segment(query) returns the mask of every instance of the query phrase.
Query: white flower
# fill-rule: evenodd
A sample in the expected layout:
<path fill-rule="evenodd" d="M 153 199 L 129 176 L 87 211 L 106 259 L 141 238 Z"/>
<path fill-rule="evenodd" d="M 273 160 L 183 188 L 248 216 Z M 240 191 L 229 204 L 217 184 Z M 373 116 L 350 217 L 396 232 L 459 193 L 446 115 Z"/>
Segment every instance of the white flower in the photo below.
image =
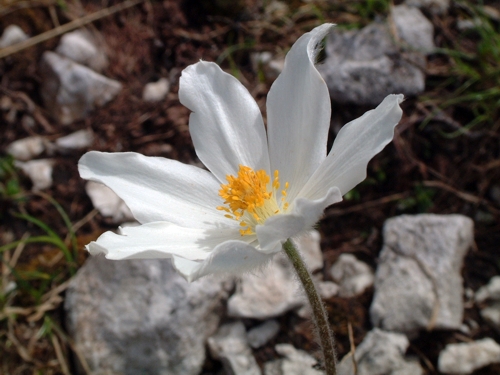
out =
<path fill-rule="evenodd" d="M 171 258 L 176 269 L 190 282 L 208 274 L 223 273 L 235 274 L 250 270 L 266 262 L 281 249 L 282 243 L 308 229 L 318 221 L 326 207 L 341 200 L 342 196 L 364 179 L 369 160 L 392 140 L 395 127 L 403 114 L 398 104 L 403 100 L 403 95 L 390 95 L 375 109 L 344 126 L 338 134 L 328 156 L 326 150 L 331 111 L 328 89 L 314 65 L 319 44 L 333 25 L 325 24 L 304 35 L 295 43 L 286 57 L 284 69 L 272 86 L 267 98 L 267 135 L 259 108 L 249 93 L 237 79 L 225 73 L 214 63 L 200 62 L 186 68 L 180 78 L 179 100 L 192 111 L 189 122 L 191 135 L 197 155 L 209 171 L 164 158 L 143 156 L 136 153 L 111 153 L 89 152 L 80 159 L 79 168 L 82 178 L 103 183 L 116 192 L 129 206 L 141 226 L 120 228 L 120 234 L 107 232 L 86 247 L 92 254 L 104 253 L 108 259 Z"/>

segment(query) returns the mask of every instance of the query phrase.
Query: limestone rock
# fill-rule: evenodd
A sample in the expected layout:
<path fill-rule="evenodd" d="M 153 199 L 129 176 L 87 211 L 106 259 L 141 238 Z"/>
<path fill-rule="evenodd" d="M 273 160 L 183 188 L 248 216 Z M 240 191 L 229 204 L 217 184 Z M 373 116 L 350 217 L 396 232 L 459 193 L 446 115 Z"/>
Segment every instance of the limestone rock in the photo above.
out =
<path fill-rule="evenodd" d="M 492 338 L 486 338 L 484 339 L 467 343 L 451 344 L 447 345 L 445 349 L 440 353 L 438 360 L 438 367 L 439 371 L 445 374 L 470 374 L 475 370 L 494 363 L 500 363 L 500 347 Z"/>
<path fill-rule="evenodd" d="M 356 349 L 355 354 L 355 358 L 357 365 L 357 375 L 424 375 L 423 369 L 417 360 L 405 358 L 405 353 L 409 345 L 408 338 L 402 334 L 386 332 L 376 328 L 367 334 L 362 343 Z M 338 365 L 338 375 L 355 375 L 352 354 L 347 354 Z"/>
<path fill-rule="evenodd" d="M 316 360 L 304 351 L 298 350 L 291 345 L 287 344 L 279 344 L 275 346 L 276 352 L 285 358 L 266 363 L 264 367 L 264 375 L 323 375 L 324 373 L 312 367 L 318 362 Z"/>
<path fill-rule="evenodd" d="M 355 255 L 349 254 L 341 254 L 338 260 L 332 267 L 330 272 L 333 278 L 339 285 L 339 291 L 338 293 L 340 297 L 354 297 L 364 292 L 369 287 L 373 285 L 374 279 L 374 275 L 372 270 L 367 264 L 356 259 Z"/>
<path fill-rule="evenodd" d="M 124 201 L 111 189 L 105 185 L 94 181 L 88 181 L 85 186 L 86 193 L 90 198 L 94 207 L 105 217 L 111 217 L 114 223 L 121 223 L 129 221 L 134 221 L 135 219 L 132 213 Z"/>
<path fill-rule="evenodd" d="M 205 341 L 218 329 L 222 299 L 227 296 L 220 283 L 208 278 L 189 284 L 175 271 L 169 260 L 137 260 L 111 261 L 98 256 L 89 258 L 71 282 L 66 294 L 65 307 L 67 314 L 67 326 L 77 349 L 84 356 L 94 375 L 176 374 L 198 375 L 205 360 Z"/>
<path fill-rule="evenodd" d="M 56 147 L 60 151 L 65 151 L 81 149 L 87 148 L 91 146 L 93 141 L 94 137 L 92 130 L 88 129 L 83 129 L 72 133 L 66 136 L 58 138 L 55 142 Z"/>
<path fill-rule="evenodd" d="M 332 100 L 339 103 L 353 103 L 361 105 L 378 105 L 388 94 L 401 93 L 407 96 L 416 95 L 424 91 L 425 85 L 425 74 L 417 65 L 425 65 L 425 57 L 417 54 L 402 56 L 387 25 L 373 23 L 358 31 L 341 31 L 334 28 L 328 37 L 326 47 L 326 60 L 317 67 L 328 86 Z"/>
<path fill-rule="evenodd" d="M 421 329 L 459 329 L 462 323 L 463 311 L 463 284 L 461 274 L 463 259 L 473 240 L 473 221 L 463 215 L 443 215 L 423 214 L 414 216 L 404 215 L 387 220 L 384 226 L 384 243 L 375 277 L 375 293 L 370 312 L 373 325 L 386 330 L 402 332 L 412 335 Z"/>
<path fill-rule="evenodd" d="M 30 160 L 44 152 L 46 148 L 46 141 L 42 137 L 38 136 L 33 136 L 17 140 L 8 145 L 6 149 L 7 153 L 13 156 L 17 160 L 25 161 Z"/>
<path fill-rule="evenodd" d="M 243 275 L 237 283 L 237 290 L 230 298 L 228 302 L 228 316 L 242 318 L 267 319 L 275 317 L 300 306 L 305 302 L 305 297 L 297 282 L 294 270 L 285 254 L 281 253 L 274 258 L 265 268 Z M 309 268 L 313 271 L 323 264 L 322 256 L 319 244 L 319 232 L 311 231 L 295 241 L 300 252 Z"/>
<path fill-rule="evenodd" d="M 238 322 L 226 324 L 220 327 L 216 334 L 208 339 L 208 344 L 211 353 L 214 358 L 220 359 L 223 363 L 227 374 L 242 375 L 261 375 L 261 371 L 254 357 L 248 344 L 244 323 Z"/>
<path fill-rule="evenodd" d="M 480 288 L 475 294 L 475 299 L 477 303 L 481 305 L 480 313 L 483 319 L 494 328 L 500 331 L 500 276 L 494 276 L 488 284 Z"/>
<path fill-rule="evenodd" d="M 408 45 L 411 50 L 419 51 L 425 54 L 433 52 L 436 48 L 433 38 L 434 36 L 434 28 L 432 24 L 422 13 L 418 8 L 412 7 L 403 4 L 392 7 L 391 14 L 394 23 L 396 27 L 398 36 L 404 44 Z"/>
<path fill-rule="evenodd" d="M 170 89 L 170 85 L 169 80 L 165 78 L 162 78 L 156 82 L 152 82 L 145 85 L 142 96 L 144 101 L 151 102 L 156 102 L 160 101 L 164 99 L 168 93 Z"/>
<path fill-rule="evenodd" d="M 108 65 L 108 60 L 105 52 L 99 47 L 90 33 L 84 29 L 80 29 L 67 33 L 62 36 L 58 46 L 57 45 L 56 52 L 60 55 L 66 57 L 78 63 L 89 67 L 97 72 L 102 72 Z"/>
<path fill-rule="evenodd" d="M 47 51 L 43 54 L 40 66 L 40 70 L 42 79 L 41 94 L 46 107 L 57 120 L 63 124 L 69 124 L 74 121 L 83 118 L 92 110 L 97 107 L 102 106 L 112 100 L 118 93 L 121 89 L 122 85 L 118 82 L 105 77 L 84 66 L 50 51 Z"/>
<path fill-rule="evenodd" d="M 279 331 L 280 325 L 276 320 L 272 319 L 267 321 L 253 328 L 248 332 L 247 336 L 249 344 L 253 348 L 258 348 L 264 345 L 276 335 Z"/>
<path fill-rule="evenodd" d="M 32 190 L 37 191 L 45 189 L 51 187 L 53 182 L 52 177 L 53 168 L 55 161 L 51 159 L 40 159 L 36 160 L 32 160 L 24 162 L 15 162 L 16 167 L 20 168 L 32 181 Z"/>
<path fill-rule="evenodd" d="M 19 43 L 29 38 L 27 34 L 17 25 L 8 25 L 4 30 L 0 39 L 0 49 Z"/>

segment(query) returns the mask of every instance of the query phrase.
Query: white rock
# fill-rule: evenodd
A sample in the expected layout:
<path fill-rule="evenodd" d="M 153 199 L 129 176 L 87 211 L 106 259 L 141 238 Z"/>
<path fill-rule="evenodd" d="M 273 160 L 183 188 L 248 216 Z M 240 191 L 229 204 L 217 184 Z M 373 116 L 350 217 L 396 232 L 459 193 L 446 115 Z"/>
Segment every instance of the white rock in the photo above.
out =
<path fill-rule="evenodd" d="M 30 160 L 45 151 L 46 147 L 46 141 L 42 137 L 38 136 L 32 136 L 12 142 L 6 149 L 7 153 L 13 156 L 17 160 L 25 161 Z"/>
<path fill-rule="evenodd" d="M 227 374 L 244 375 L 261 375 L 261 371 L 248 345 L 244 324 L 238 321 L 234 323 L 226 324 L 220 327 L 216 334 L 212 336 L 208 339 L 208 346 L 213 357 L 222 361 Z"/>
<path fill-rule="evenodd" d="M 319 295 L 324 299 L 328 299 L 339 294 L 340 289 L 339 285 L 333 282 L 329 281 L 322 281 L 317 284 Z"/>
<path fill-rule="evenodd" d="M 401 55 L 399 46 L 395 42 L 388 25 L 373 23 L 360 30 L 351 30 L 343 31 L 335 27 L 328 36 L 325 52 L 327 58 L 317 66 L 328 87 L 332 100 L 339 103 L 351 103 L 374 106 L 379 104 L 388 94 L 401 93 L 407 96 L 417 95 L 425 90 L 425 73 L 418 66 L 425 65 L 425 56 L 417 53 Z"/>
<path fill-rule="evenodd" d="M 56 147 L 61 151 L 74 150 L 86 148 L 91 146 L 93 142 L 94 136 L 92 130 L 88 129 L 83 129 L 72 133 L 68 135 L 57 139 L 55 142 Z"/>
<path fill-rule="evenodd" d="M 374 274 L 370 267 L 365 263 L 356 259 L 355 255 L 349 254 L 341 254 L 338 260 L 332 267 L 330 271 L 333 279 L 339 284 L 339 291 L 338 293 L 340 297 L 353 297 L 363 293 L 367 288 L 373 285 L 374 279 Z"/>
<path fill-rule="evenodd" d="M 269 362 L 264 365 L 264 375 L 323 375 L 323 372 L 315 369 L 313 367 L 317 362 L 316 360 L 304 351 L 298 350 L 291 345 L 287 344 L 277 344 L 275 347 L 276 352 L 285 358 Z"/>
<path fill-rule="evenodd" d="M 227 295 L 220 283 L 208 278 L 189 284 L 176 272 L 168 259 L 110 261 L 101 256 L 90 257 L 71 282 L 65 296 L 65 306 L 68 328 L 77 349 L 86 359 L 92 374 L 171 374 L 194 375 L 200 374 L 206 355 L 205 347 L 206 341 L 217 329 L 220 319 L 220 312 L 223 307 L 223 300 Z"/>
<path fill-rule="evenodd" d="M 434 28 L 432 24 L 422 13 L 418 8 L 412 7 L 403 4 L 392 7 L 391 14 L 392 18 L 397 30 L 398 35 L 403 43 L 407 44 L 412 49 L 427 54 L 432 53 L 436 48 L 433 37 L 434 37 Z"/>
<path fill-rule="evenodd" d="M 424 372 L 417 360 L 405 358 L 405 353 L 409 345 L 408 339 L 405 335 L 396 333 L 388 332 L 376 328 L 368 333 L 360 345 L 356 348 L 355 355 L 355 360 L 357 364 L 357 375 L 423 375 Z M 355 375 L 352 354 L 347 354 L 338 365 L 338 375 Z"/>
<path fill-rule="evenodd" d="M 105 217 L 112 217 L 114 223 L 119 223 L 135 220 L 130 210 L 123 200 L 112 190 L 108 187 L 97 182 L 92 181 L 88 181 L 85 186 L 86 193 L 90 198 L 94 207 Z"/>
<path fill-rule="evenodd" d="M 288 260 L 283 254 L 279 254 L 266 267 L 251 274 L 247 274 L 243 275 L 236 285 L 236 292 L 228 299 L 228 315 L 232 317 L 245 318 L 251 318 L 264 320 L 278 316 L 305 303 L 305 299 L 298 285 L 294 271 Z"/>
<path fill-rule="evenodd" d="M 90 33 L 83 29 L 82 29 L 67 33 L 62 36 L 58 46 L 57 46 L 56 51 L 58 54 L 66 57 L 78 63 L 86 66 L 98 72 L 103 71 L 108 65 L 108 60 L 106 55 L 103 51 L 99 49 Z"/>
<path fill-rule="evenodd" d="M 473 242 L 473 223 L 470 218 L 460 215 L 441 215 L 424 214 L 415 216 L 405 215 L 387 220 L 384 226 L 384 245 L 379 258 L 375 281 L 375 294 L 370 310 L 372 325 L 391 331 L 403 332 L 409 335 L 414 335 L 421 329 L 459 329 L 462 323 L 464 306 L 463 297 L 463 283 L 461 272 L 464 257 Z"/>
<path fill-rule="evenodd" d="M 248 332 L 247 336 L 249 344 L 253 348 L 258 348 L 266 344 L 270 340 L 278 333 L 280 328 L 279 324 L 276 320 L 272 319 L 267 321 L 253 328 Z"/>
<path fill-rule="evenodd" d="M 39 159 L 25 162 L 16 162 L 15 165 L 23 171 L 31 180 L 33 185 L 32 188 L 33 191 L 37 191 L 45 189 L 51 187 L 53 182 L 52 178 L 52 174 L 53 168 L 55 161 L 51 159 Z"/>
<path fill-rule="evenodd" d="M 494 328 L 499 331 L 500 331 L 500 302 L 495 302 L 489 304 L 485 307 L 480 310 L 480 314 L 483 319 Z"/>
<path fill-rule="evenodd" d="M 475 370 L 494 363 L 500 363 L 500 347 L 492 338 L 487 338 L 469 343 L 451 344 L 447 345 L 444 350 L 440 353 L 438 360 L 438 368 L 440 372 L 447 374 L 470 374 Z"/>
<path fill-rule="evenodd" d="M 250 274 L 243 275 L 237 283 L 236 291 L 230 298 L 228 302 L 228 316 L 242 318 L 267 319 L 275 317 L 294 309 L 307 302 L 303 292 L 299 287 L 295 273 L 289 261 L 284 254 L 280 254 L 262 269 Z M 322 252 L 319 247 L 319 232 L 313 231 L 304 235 L 296 241 L 297 247 L 309 268 L 313 270 L 323 266 Z"/>
<path fill-rule="evenodd" d="M 496 301 L 500 301 L 500 276 L 495 276 L 490 279 L 488 284 L 482 287 L 476 292 L 475 297 L 476 302 L 481 303 L 489 300 Z"/>
<path fill-rule="evenodd" d="M 447 12 L 450 6 L 450 0 L 405 0 L 405 4 L 412 6 L 429 10 L 432 14 L 443 14 Z"/>
<path fill-rule="evenodd" d="M 152 82 L 145 85 L 142 96 L 143 100 L 149 102 L 156 102 L 160 101 L 164 99 L 168 93 L 170 89 L 170 85 L 169 80 L 165 78 L 161 78 L 156 82 Z"/>
<path fill-rule="evenodd" d="M 74 121 L 83 118 L 92 110 L 96 107 L 102 106 L 110 101 L 118 94 L 122 87 L 121 83 L 107 78 L 80 64 L 76 63 L 69 59 L 52 52 L 47 51 L 43 54 L 40 66 L 40 71 L 42 79 L 41 94 L 46 107 L 57 120 L 63 124 L 69 124 Z"/>
<path fill-rule="evenodd" d="M 0 49 L 19 43 L 29 38 L 27 34 L 17 25 L 8 25 L 4 30 L 0 39 Z"/>

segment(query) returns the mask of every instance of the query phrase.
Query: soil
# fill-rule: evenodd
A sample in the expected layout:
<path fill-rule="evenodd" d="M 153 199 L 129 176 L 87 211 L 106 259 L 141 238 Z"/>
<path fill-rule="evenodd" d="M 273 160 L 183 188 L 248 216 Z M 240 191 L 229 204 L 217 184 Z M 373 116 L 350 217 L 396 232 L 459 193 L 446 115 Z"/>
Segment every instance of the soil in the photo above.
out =
<path fill-rule="evenodd" d="M 375 8 L 368 16 L 353 12 L 350 2 L 337 1 L 331 4 L 290 1 L 286 15 L 265 13 L 264 2 L 254 0 L 227 2 L 162 0 L 149 1 L 94 22 L 88 27 L 99 39 L 108 52 L 110 63 L 104 74 L 123 83 L 123 89 L 117 98 L 80 121 L 67 125 L 58 124 L 45 110 L 39 94 L 40 81 L 38 62 L 43 52 L 56 48 L 58 37 L 0 60 L 0 101 L 9 104 L 0 107 L 0 156 L 5 156 L 5 147 L 15 140 L 38 134 L 52 140 L 81 129 L 92 129 L 96 139 L 90 149 L 110 152 L 129 151 L 175 159 L 187 163 L 198 163 L 189 134 L 188 119 L 189 111 L 178 102 L 178 79 L 183 68 L 200 60 L 214 61 L 239 78 L 255 98 L 264 114 L 266 95 L 272 82 L 256 74 L 251 65 L 250 52 L 269 51 L 282 56 L 298 37 L 320 23 L 315 9 L 321 11 L 327 22 L 362 25 L 385 14 Z M 442 83 L 453 76 L 453 60 L 448 56 L 436 55 L 429 58 L 426 92 L 418 97 L 410 97 L 403 103 L 404 115 L 393 142 L 369 164 L 368 177 L 346 200 L 326 210 L 325 217 L 319 224 L 325 261 L 324 280 L 331 279 L 328 271 L 341 253 L 352 253 L 375 268 L 382 243 L 381 229 L 386 219 L 397 215 L 418 213 L 463 214 L 475 220 L 475 243 L 465 260 L 463 272 L 465 289 L 474 291 L 500 273 L 499 232 L 500 203 L 491 192 L 500 186 L 499 119 L 454 137 L 442 136 L 464 126 L 475 116 L 471 109 L 459 104 L 447 108 L 429 119 L 433 108 L 426 99 L 442 89 Z M 17 319 L 0 319 L 0 373 L 11 374 L 63 374 L 53 342 L 39 332 L 48 320 L 28 320 L 20 314 Z M 117 1 L 84 0 L 64 3 L 46 0 L 29 4 L 15 1 L 0 9 L 0 30 L 11 24 L 18 24 L 31 36 L 54 28 L 56 19 L 63 23 L 112 5 Z M 28 233 L 42 233 L 38 227 L 15 215 L 19 212 L 27 213 L 48 224 L 64 238 L 69 230 L 46 196 L 29 193 L 30 181 L 20 176 L 24 199 L 1 198 L 0 233 L 3 245 Z M 437 374 L 437 356 L 446 344 L 491 337 L 500 343 L 500 334 L 489 327 L 481 318 L 476 305 L 467 302 L 464 321 L 470 328 L 470 334 L 454 331 L 423 332 L 410 344 L 409 353 L 418 357 L 428 374 Z M 56 159 L 53 187 L 43 191 L 58 202 L 74 224 L 94 210 L 77 171 L 77 161 L 87 149 L 68 154 L 40 155 Z M 352 326 L 355 345 L 359 344 L 371 328 L 368 311 L 373 295 L 373 289 L 355 299 L 330 298 L 326 303 L 336 338 L 339 359 L 350 350 L 348 324 Z M 313 354 L 318 350 L 309 323 L 291 313 L 280 318 L 281 332 L 268 345 L 254 352 L 260 364 L 277 357 L 273 346 L 284 341 Z M 68 277 L 64 260 L 49 262 L 56 255 L 53 246 L 36 244 L 25 247 L 18 262 L 18 270 L 47 272 L 62 275 L 50 281 L 49 287 L 56 287 Z M 76 232 L 79 246 L 78 265 L 82 264 L 87 255 L 82 246 L 104 231 L 116 228 L 109 220 L 96 213 Z M 173 85 L 165 101 L 152 104 L 141 100 L 144 84 L 167 76 Z M 436 42 L 443 45 L 457 32 L 453 25 L 460 12 L 452 7 L 449 14 L 431 17 L 436 29 Z M 329 145 L 339 126 L 359 116 L 370 108 L 334 104 Z M 37 295 L 22 292 L 9 302 L 14 306 L 29 307 L 37 304 Z M 49 312 L 50 320 L 64 332 L 63 311 L 61 301 Z M 222 367 L 219 362 L 207 357 L 203 374 L 213 374 Z M 61 348 L 71 368 L 75 360 L 68 339 Z M 474 373 L 483 375 L 500 374 L 500 365 L 491 365 Z M 35 288 L 41 288 L 42 280 L 25 278 Z M 21 345 L 12 345 L 11 333 Z M 258 322 L 250 320 L 245 322 L 250 327 Z M 452 89 L 446 87 L 445 94 L 453 94 Z"/>

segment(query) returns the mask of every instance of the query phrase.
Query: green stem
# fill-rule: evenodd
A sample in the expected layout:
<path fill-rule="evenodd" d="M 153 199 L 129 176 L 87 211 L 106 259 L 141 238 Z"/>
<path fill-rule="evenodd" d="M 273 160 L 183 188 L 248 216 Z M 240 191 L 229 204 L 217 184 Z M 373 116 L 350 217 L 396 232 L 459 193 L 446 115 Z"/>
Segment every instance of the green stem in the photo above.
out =
<path fill-rule="evenodd" d="M 310 273 L 308 269 L 292 241 L 289 238 L 283 245 L 283 249 L 291 261 L 303 286 L 312 309 L 314 322 L 318 331 L 320 344 L 322 348 L 323 352 L 326 375 L 336 375 L 336 357 L 333 340 L 333 335 L 329 325 L 326 311 L 323 303 L 316 289 Z"/>

